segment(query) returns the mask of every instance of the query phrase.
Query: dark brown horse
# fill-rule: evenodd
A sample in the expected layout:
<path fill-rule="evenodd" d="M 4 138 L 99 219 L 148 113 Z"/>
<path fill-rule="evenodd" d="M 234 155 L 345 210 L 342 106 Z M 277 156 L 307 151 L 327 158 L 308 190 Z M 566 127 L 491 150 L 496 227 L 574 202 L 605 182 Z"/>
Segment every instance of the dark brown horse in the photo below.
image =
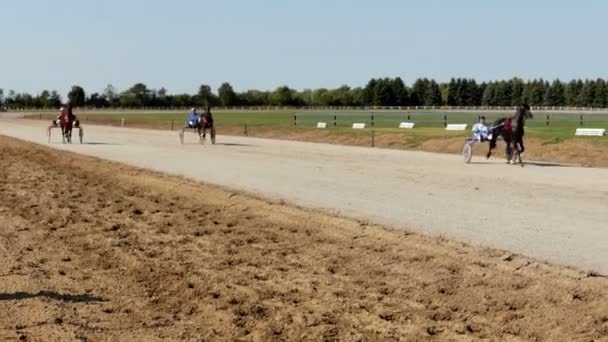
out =
<path fill-rule="evenodd" d="M 529 105 L 525 104 L 517 107 L 516 113 L 513 117 L 501 118 L 494 123 L 491 130 L 492 136 L 489 148 L 486 158 L 490 158 L 493 149 L 496 148 L 496 143 L 498 136 L 502 136 L 506 144 L 506 155 L 507 163 L 515 164 L 515 157 L 517 157 L 519 164 L 523 166 L 521 155 L 525 150 L 523 139 L 524 135 L 524 128 L 526 120 L 533 117 Z"/>
<path fill-rule="evenodd" d="M 71 143 L 72 131 L 75 121 L 75 117 L 73 114 L 71 105 L 67 105 L 69 106 L 61 112 L 60 119 L 60 125 L 62 132 L 62 139 L 63 143 Z"/>
<path fill-rule="evenodd" d="M 206 111 L 202 117 L 202 123 L 201 121 L 202 131 L 202 138 L 204 142 L 206 138 L 207 129 L 208 130 L 210 131 L 211 140 L 212 144 L 215 144 L 215 133 L 214 120 L 209 108 L 207 108 Z"/>

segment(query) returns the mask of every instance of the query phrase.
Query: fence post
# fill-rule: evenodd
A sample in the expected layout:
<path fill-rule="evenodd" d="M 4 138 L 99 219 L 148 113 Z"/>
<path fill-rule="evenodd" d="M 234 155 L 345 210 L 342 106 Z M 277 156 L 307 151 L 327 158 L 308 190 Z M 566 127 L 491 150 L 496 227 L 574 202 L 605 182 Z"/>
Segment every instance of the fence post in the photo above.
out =
<path fill-rule="evenodd" d="M 371 116 L 371 125 L 373 128 L 374 124 L 374 114 L 372 111 Z M 373 130 L 372 131 L 373 133 Z M 373 134 L 372 135 L 373 137 Z"/>
<path fill-rule="evenodd" d="M 293 117 L 294 117 L 294 126 L 298 125 L 297 124 L 297 116 L 295 113 Z"/>
<path fill-rule="evenodd" d="M 447 114 L 444 114 L 444 127 L 447 127 Z"/>
<path fill-rule="evenodd" d="M 371 147 L 375 147 L 375 132 L 373 128 L 371 131 Z"/>
<path fill-rule="evenodd" d="M 546 125 L 549 126 L 550 124 L 550 115 L 546 115 Z"/>
<path fill-rule="evenodd" d="M 333 119 L 333 126 L 335 127 L 337 124 L 337 116 L 338 115 L 334 114 Z"/>
<path fill-rule="evenodd" d="M 410 121 L 411 121 L 411 116 L 409 113 L 407 116 L 407 120 Z"/>
<path fill-rule="evenodd" d="M 580 114 L 580 126 L 583 126 L 584 125 L 584 121 L 583 116 L 584 115 Z"/>
<path fill-rule="evenodd" d="M 244 136 L 248 136 L 247 126 L 245 122 L 244 125 L 244 130 L 243 132 Z"/>

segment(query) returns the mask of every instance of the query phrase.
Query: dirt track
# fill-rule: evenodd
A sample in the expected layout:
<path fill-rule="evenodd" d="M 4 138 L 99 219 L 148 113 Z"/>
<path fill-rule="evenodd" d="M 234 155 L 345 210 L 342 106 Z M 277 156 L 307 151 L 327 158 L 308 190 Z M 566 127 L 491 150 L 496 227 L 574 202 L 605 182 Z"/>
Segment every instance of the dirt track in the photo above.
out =
<path fill-rule="evenodd" d="M 505 252 L 468 247 L 459 243 L 433 239 L 248 198 L 235 193 L 87 157 L 82 157 L 0 137 L 0 334 L 0 338 L 30 340 L 221 340 L 267 341 L 271 340 L 356 341 L 391 340 L 492 340 L 603 341 L 608 339 L 608 279 L 549 265 Z"/>
<path fill-rule="evenodd" d="M 321 208 L 360 219 L 496 248 L 504 249 L 550 261 L 608 273 L 608 169 L 601 169 L 529 165 L 524 168 L 506 166 L 501 160 L 489 161 L 475 158 L 473 164 L 465 165 L 458 156 L 437 154 L 257 139 L 219 137 L 219 146 L 199 146 L 191 134 L 187 145 L 179 146 L 176 132 L 88 126 L 86 132 L 87 145 L 64 146 L 58 143 L 59 137 L 55 131 L 53 147 L 115 160 L 138 166 L 185 176 L 278 199 L 306 207 Z M 0 120 L 0 133 L 46 144 L 45 128 L 40 122 L 19 120 Z"/>

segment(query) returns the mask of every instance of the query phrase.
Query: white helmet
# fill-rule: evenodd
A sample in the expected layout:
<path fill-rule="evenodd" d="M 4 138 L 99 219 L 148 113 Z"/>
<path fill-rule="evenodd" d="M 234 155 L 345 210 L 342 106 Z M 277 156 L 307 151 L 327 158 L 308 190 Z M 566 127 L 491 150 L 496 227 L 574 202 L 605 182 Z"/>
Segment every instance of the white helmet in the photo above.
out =
<path fill-rule="evenodd" d="M 195 110 L 197 109 L 193 107 L 192 109 L 191 107 L 191 112 L 197 111 Z"/>
<path fill-rule="evenodd" d="M 62 111 L 66 109 L 64 107 L 59 107 L 61 108 L 58 110 Z"/>

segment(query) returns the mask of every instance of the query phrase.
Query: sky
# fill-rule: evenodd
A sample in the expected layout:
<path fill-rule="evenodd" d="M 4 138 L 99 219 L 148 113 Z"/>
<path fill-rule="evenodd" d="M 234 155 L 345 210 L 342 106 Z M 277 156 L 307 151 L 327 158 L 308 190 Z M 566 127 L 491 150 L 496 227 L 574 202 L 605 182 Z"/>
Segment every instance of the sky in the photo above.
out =
<path fill-rule="evenodd" d="M 64 95 L 72 85 L 80 85 L 89 93 L 102 91 L 109 83 L 121 91 L 140 81 L 153 89 L 164 87 L 171 93 L 195 93 L 201 84 L 209 84 L 215 89 L 227 81 L 238 91 L 250 89 L 273 89 L 284 84 L 297 89 L 364 85 L 372 77 L 400 77 L 409 85 L 418 77 L 428 77 L 447 82 L 452 77 L 467 77 L 485 81 L 515 77 L 555 79 L 608 77 L 608 1 L 598 0 L 563 1 L 559 0 L 304 0 L 53 0 L 0 0 L 0 88 L 36 94 L 45 89 L 55 89 Z"/>

